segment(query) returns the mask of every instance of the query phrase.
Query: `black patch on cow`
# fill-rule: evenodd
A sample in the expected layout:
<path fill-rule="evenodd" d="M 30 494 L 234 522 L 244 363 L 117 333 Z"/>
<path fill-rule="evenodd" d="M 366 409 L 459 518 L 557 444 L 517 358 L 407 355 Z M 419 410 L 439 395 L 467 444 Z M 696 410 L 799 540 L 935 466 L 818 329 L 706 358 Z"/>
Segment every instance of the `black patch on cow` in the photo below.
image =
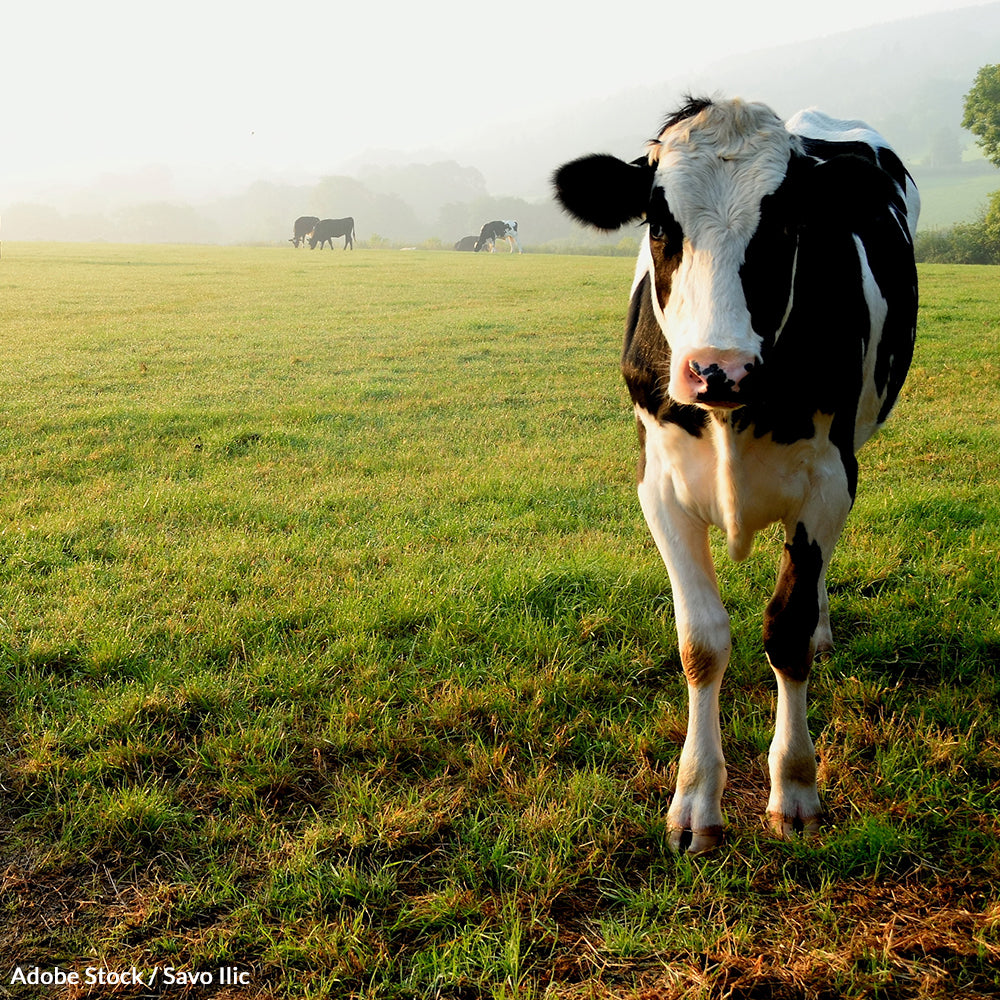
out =
<path fill-rule="evenodd" d="M 833 158 L 821 163 L 812 156 L 792 155 L 784 183 L 762 202 L 760 224 L 748 247 L 741 277 L 754 328 L 763 338 L 762 364 L 746 376 L 740 390 L 751 401 L 733 415 L 737 429 L 752 428 L 759 437 L 769 432 L 777 443 L 789 443 L 814 435 L 814 413 L 833 414 L 831 439 L 841 453 L 851 497 L 856 490 L 857 464 L 854 455 L 855 424 L 863 380 L 863 358 L 870 334 L 870 316 L 864 296 L 862 269 L 854 239 L 859 236 L 876 280 L 889 306 L 876 361 L 876 387 L 895 398 L 912 357 L 916 281 L 909 238 L 894 209 L 905 211 L 895 180 L 879 167 L 872 149 L 862 144 L 808 143 L 815 155 L 818 147 Z M 845 155 L 833 155 L 844 146 L 850 151 Z M 781 320 L 789 313 L 777 339 Z"/>
<path fill-rule="evenodd" d="M 765 649 L 772 667 L 794 680 L 806 680 L 812 661 L 811 641 L 819 620 L 819 602 L 818 589 L 823 570 L 823 555 L 818 543 L 809 539 L 805 525 L 799 521 L 791 543 L 785 543 L 775 592 L 765 611 L 763 635 Z"/>
<path fill-rule="evenodd" d="M 890 206 L 898 196 L 898 189 L 890 177 L 878 166 L 871 149 L 865 146 L 870 155 L 864 156 L 851 152 L 843 152 L 822 163 L 805 163 L 796 158 L 795 170 L 807 196 L 798 207 L 802 224 L 817 228 L 833 227 L 858 232 L 860 227 L 885 224 L 891 216 Z M 846 144 L 853 149 L 854 144 Z"/>
<path fill-rule="evenodd" d="M 901 192 L 905 190 L 907 183 L 914 185 L 913 179 L 895 152 L 887 147 L 880 147 L 876 152 L 876 159 L 878 164 L 892 179 Z"/>
<path fill-rule="evenodd" d="M 661 423 L 675 423 L 696 438 L 700 436 L 708 418 L 707 411 L 695 406 L 678 404 L 667 394 L 667 387 L 670 376 L 670 348 L 655 317 L 650 299 L 650 275 L 646 274 L 640 282 L 630 302 L 626 325 L 621 365 L 623 375 L 632 400 L 652 415 Z"/>
<path fill-rule="evenodd" d="M 661 310 L 666 308 L 672 289 L 672 278 L 682 260 L 684 235 L 682 228 L 670 211 L 662 188 L 656 186 L 651 190 L 647 216 L 650 249 L 653 260 L 653 272 L 655 283 L 655 291 Z"/>
<path fill-rule="evenodd" d="M 646 219 L 651 242 L 656 243 L 666 257 L 682 254 L 684 236 L 682 228 L 670 210 L 662 188 L 657 185 L 651 189 L 646 214 Z"/>
<path fill-rule="evenodd" d="M 552 176 L 556 198 L 567 212 L 578 221 L 605 231 L 613 231 L 630 221 L 638 220 L 646 213 L 655 169 L 644 156 L 629 164 L 609 154 L 595 154 L 575 160 L 560 167 Z"/>
<path fill-rule="evenodd" d="M 800 137 L 804 153 L 822 162 L 828 161 L 836 157 L 846 155 L 852 155 L 861 157 L 875 164 L 876 158 L 874 149 L 868 143 L 857 141 L 838 141 L 807 137 Z"/>
<path fill-rule="evenodd" d="M 876 390 L 887 395 L 878 416 L 879 423 L 887 418 L 898 396 L 912 360 L 917 313 L 917 276 L 912 251 L 912 243 L 906 222 L 905 185 L 913 181 L 896 155 L 890 150 L 882 148 L 876 152 L 881 176 L 890 178 L 892 183 L 885 191 L 888 204 L 868 218 L 859 220 L 855 230 L 862 241 L 874 278 L 887 305 L 887 311 L 878 348 L 874 372 Z"/>
<path fill-rule="evenodd" d="M 800 194 L 797 189 L 795 172 L 790 170 L 776 191 L 762 199 L 758 225 L 748 245 L 740 275 L 753 329 L 768 342 L 773 341 L 787 310 L 792 288 L 792 272 L 797 242 L 798 217 L 796 201 Z"/>
<path fill-rule="evenodd" d="M 917 306 L 917 279 L 915 265 L 907 270 L 892 266 L 892 262 L 872 251 L 873 240 L 864 240 L 875 279 L 888 304 L 888 309 L 879 344 L 874 371 L 874 381 L 879 392 L 886 391 L 886 396 L 878 416 L 879 423 L 886 421 L 896 401 L 912 361 L 915 337 Z"/>

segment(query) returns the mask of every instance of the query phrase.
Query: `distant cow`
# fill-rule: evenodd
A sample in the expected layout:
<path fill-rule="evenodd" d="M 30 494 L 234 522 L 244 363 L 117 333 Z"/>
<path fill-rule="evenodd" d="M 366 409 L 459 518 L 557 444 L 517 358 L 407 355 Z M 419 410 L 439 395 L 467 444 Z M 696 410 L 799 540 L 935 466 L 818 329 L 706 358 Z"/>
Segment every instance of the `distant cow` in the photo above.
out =
<path fill-rule="evenodd" d="M 509 252 L 513 254 L 513 248 L 516 243 L 518 253 L 523 252 L 518 239 L 518 226 L 516 221 L 510 220 L 496 220 L 485 224 L 473 249 L 477 252 L 481 251 L 484 247 L 488 247 L 490 252 L 495 252 L 495 241 L 501 239 L 506 239 L 510 248 Z"/>
<path fill-rule="evenodd" d="M 467 236 L 460 239 L 454 246 L 455 251 L 474 251 L 478 247 L 476 247 L 478 240 L 476 236 Z"/>
<path fill-rule="evenodd" d="M 309 234 L 320 220 L 318 217 L 304 216 L 295 220 L 293 229 L 294 235 L 289 241 L 297 248 L 304 243 Z"/>
<path fill-rule="evenodd" d="M 341 236 L 345 237 L 345 250 L 350 246 L 353 250 L 354 230 L 354 220 L 351 216 L 341 219 L 332 219 L 318 220 L 311 232 L 307 234 L 311 250 L 316 248 L 317 242 L 322 250 L 324 243 L 329 243 L 330 249 L 333 249 L 333 239 Z"/>
<path fill-rule="evenodd" d="M 764 612 L 763 646 L 777 684 L 775 732 L 768 756 L 771 785 L 766 816 L 777 835 L 815 832 L 821 819 L 815 751 L 808 729 L 807 683 L 813 660 L 833 647 L 825 573 L 854 499 L 859 475 L 855 453 L 888 417 L 902 386 L 913 352 L 918 299 L 913 243 L 920 203 L 913 179 L 882 137 L 859 121 L 838 121 L 810 109 L 785 124 L 765 105 L 694 98 L 672 115 L 641 157 L 629 163 L 601 153 L 564 165 L 555 175 L 558 198 L 573 216 L 603 231 L 643 218 L 645 224 L 626 321 L 622 371 L 633 402 L 639 440 L 638 493 L 643 513 L 670 576 L 680 659 L 688 685 L 688 726 L 667 821 L 673 848 L 698 854 L 719 844 L 725 822 L 720 803 L 727 775 L 720 734 L 719 695 L 731 647 L 729 618 L 720 599 L 709 537 L 710 524 L 723 529 L 731 559 L 747 557 L 756 532 L 777 520 L 785 529 L 776 589 Z"/>

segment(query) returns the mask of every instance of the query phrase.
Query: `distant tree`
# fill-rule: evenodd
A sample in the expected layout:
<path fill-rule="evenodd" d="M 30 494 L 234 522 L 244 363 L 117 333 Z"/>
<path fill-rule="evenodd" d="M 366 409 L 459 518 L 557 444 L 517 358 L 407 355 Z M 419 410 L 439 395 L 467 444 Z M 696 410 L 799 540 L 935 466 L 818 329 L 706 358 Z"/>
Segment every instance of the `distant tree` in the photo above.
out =
<path fill-rule="evenodd" d="M 985 241 L 992 250 L 995 259 L 1000 259 L 1000 190 L 991 193 L 989 199 L 981 217 L 981 224 L 984 234 Z"/>
<path fill-rule="evenodd" d="M 985 65 L 979 69 L 972 87 L 964 99 L 964 112 L 961 125 L 977 136 L 977 141 L 990 161 L 996 166 L 1000 167 L 1000 64 Z"/>
<path fill-rule="evenodd" d="M 961 165 L 962 148 L 960 136 L 957 130 L 953 127 L 942 127 L 936 130 L 931 138 L 931 144 L 927 159 L 927 165 L 934 168 L 944 169 Z"/>
<path fill-rule="evenodd" d="M 114 214 L 117 228 L 117 238 L 130 243 L 201 243 L 212 242 L 216 237 L 214 227 L 191 205 L 163 202 L 153 202 L 126 206 Z"/>
<path fill-rule="evenodd" d="M 398 166 L 367 166 L 358 173 L 361 180 L 375 194 L 395 195 L 411 206 L 418 219 L 426 226 L 433 223 L 442 206 L 454 202 L 464 202 L 487 196 L 486 181 L 478 169 L 462 166 L 453 160 L 427 164 L 410 163 Z"/>
<path fill-rule="evenodd" d="M 17 203 L 6 209 L 3 216 L 3 234 L 7 239 L 22 240 L 55 240 L 66 239 L 64 217 L 58 210 L 48 205 L 29 203 Z"/>
<path fill-rule="evenodd" d="M 453 243 L 464 236 L 477 234 L 483 222 L 474 211 L 471 204 L 464 202 L 452 202 L 442 206 L 439 211 L 435 230 Z"/>

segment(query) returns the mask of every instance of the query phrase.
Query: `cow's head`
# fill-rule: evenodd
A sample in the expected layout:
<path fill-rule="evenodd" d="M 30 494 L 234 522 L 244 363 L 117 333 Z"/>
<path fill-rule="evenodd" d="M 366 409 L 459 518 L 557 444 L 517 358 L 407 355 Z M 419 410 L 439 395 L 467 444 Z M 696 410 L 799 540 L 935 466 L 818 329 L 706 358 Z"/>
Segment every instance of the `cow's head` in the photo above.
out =
<path fill-rule="evenodd" d="M 650 274 L 651 306 L 672 353 L 668 394 L 679 403 L 722 409 L 742 406 L 755 379 L 746 377 L 761 364 L 764 338 L 776 334 L 758 327 L 778 324 L 789 307 L 796 235 L 774 212 L 762 213 L 762 203 L 774 199 L 788 172 L 796 141 L 772 110 L 762 105 L 733 101 L 692 100 L 666 122 L 657 139 L 647 143 L 647 155 L 629 163 L 608 155 L 591 155 L 564 165 L 554 175 L 557 199 L 574 218 L 600 229 L 611 230 L 643 217 L 648 225 L 638 262 L 633 294 L 646 274 Z M 770 266 L 785 271 L 784 300 L 779 308 L 752 301 L 759 283 L 769 283 L 768 269 L 747 261 L 752 241 L 765 244 Z"/>

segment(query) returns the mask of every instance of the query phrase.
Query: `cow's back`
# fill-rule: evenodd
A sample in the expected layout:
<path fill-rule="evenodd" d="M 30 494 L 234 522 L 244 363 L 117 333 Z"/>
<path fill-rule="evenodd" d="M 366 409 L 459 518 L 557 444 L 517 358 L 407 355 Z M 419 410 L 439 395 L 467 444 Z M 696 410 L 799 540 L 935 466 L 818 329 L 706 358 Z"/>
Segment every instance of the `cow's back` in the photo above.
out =
<path fill-rule="evenodd" d="M 877 167 L 884 184 L 865 192 L 849 188 L 840 197 L 847 202 L 860 202 L 852 230 L 860 272 L 857 278 L 849 276 L 851 290 L 860 290 L 867 313 L 869 334 L 866 338 L 854 426 L 853 447 L 857 450 L 887 418 L 897 399 L 912 360 L 917 312 L 917 280 L 913 254 L 913 243 L 921 203 L 915 183 L 892 148 L 880 134 L 862 121 L 835 119 L 813 108 L 795 114 L 785 125 L 792 134 L 799 137 L 804 156 L 834 169 L 841 158 L 862 158 Z M 830 289 L 829 295 L 844 295 L 843 286 Z M 823 248 L 813 244 L 812 254 L 819 255 Z M 840 211 L 836 199 L 832 211 Z"/>
<path fill-rule="evenodd" d="M 836 119 L 816 109 L 807 109 L 797 113 L 785 124 L 790 133 L 801 137 L 805 152 L 823 159 L 851 152 L 857 155 L 861 146 L 871 150 L 877 163 L 891 178 L 899 193 L 903 207 L 903 217 L 912 241 L 915 235 L 921 205 L 918 190 L 912 178 L 893 149 L 879 133 L 862 121 Z"/>

